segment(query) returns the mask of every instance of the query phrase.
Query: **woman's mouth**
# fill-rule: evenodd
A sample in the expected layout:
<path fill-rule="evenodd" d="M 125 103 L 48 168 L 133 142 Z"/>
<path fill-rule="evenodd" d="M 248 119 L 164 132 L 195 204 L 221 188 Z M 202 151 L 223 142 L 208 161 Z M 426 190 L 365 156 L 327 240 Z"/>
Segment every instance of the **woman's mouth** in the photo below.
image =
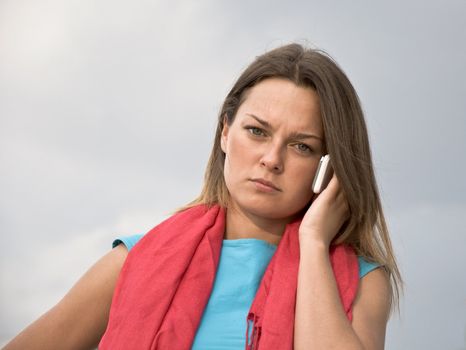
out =
<path fill-rule="evenodd" d="M 271 182 L 261 178 L 253 178 L 255 179 L 250 179 L 254 184 L 256 188 L 257 189 L 264 192 L 281 192 L 281 189 L 279 188 Z"/>

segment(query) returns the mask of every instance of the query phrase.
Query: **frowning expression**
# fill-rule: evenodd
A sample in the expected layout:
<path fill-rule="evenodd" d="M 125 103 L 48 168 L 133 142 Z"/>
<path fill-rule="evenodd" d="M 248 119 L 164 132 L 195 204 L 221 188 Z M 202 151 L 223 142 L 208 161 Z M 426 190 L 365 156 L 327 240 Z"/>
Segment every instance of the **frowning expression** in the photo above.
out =
<path fill-rule="evenodd" d="M 272 219 L 288 219 L 300 211 L 310 200 L 312 196 L 311 184 L 320 158 L 323 152 L 323 130 L 317 93 L 312 89 L 298 86 L 289 80 L 277 78 L 269 78 L 252 87 L 246 94 L 246 98 L 239 108 L 232 124 L 228 126 L 226 122 L 222 133 L 221 146 L 226 155 L 224 169 L 225 182 L 230 194 L 231 205 L 250 214 Z"/>

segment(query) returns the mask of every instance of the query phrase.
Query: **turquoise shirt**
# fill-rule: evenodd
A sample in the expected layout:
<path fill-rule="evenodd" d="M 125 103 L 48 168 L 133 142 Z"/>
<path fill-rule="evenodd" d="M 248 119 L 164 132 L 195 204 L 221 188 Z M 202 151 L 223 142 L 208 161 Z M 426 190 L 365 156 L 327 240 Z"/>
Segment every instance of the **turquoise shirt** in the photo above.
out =
<path fill-rule="evenodd" d="M 222 248 L 218 267 L 212 291 L 207 305 L 205 309 L 193 343 L 192 350 L 244 350 L 246 336 L 246 318 L 255 295 L 267 266 L 276 250 L 276 246 L 265 241 L 251 238 L 247 239 L 223 240 Z M 118 238 L 113 243 L 114 248 L 122 242 L 129 251 L 139 240 L 144 235 L 134 235 Z M 368 262 L 359 256 L 359 274 L 360 278 L 379 266 Z"/>

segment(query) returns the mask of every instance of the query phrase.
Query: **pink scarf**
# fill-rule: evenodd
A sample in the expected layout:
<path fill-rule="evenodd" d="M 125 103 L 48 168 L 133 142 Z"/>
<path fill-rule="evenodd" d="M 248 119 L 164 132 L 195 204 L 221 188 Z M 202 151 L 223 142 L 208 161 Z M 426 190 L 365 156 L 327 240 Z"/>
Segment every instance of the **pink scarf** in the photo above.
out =
<path fill-rule="evenodd" d="M 190 349 L 212 289 L 224 236 L 225 222 L 225 210 L 219 206 L 207 207 L 202 204 L 171 216 L 147 233 L 129 253 L 120 274 L 113 297 L 107 329 L 99 345 L 99 349 L 181 350 Z M 293 350 L 293 334 L 299 258 L 299 241 L 298 232 L 300 220 L 289 224 L 265 272 L 246 320 L 247 325 L 245 350 L 268 349 Z M 342 304 L 349 320 L 352 319 L 351 306 L 356 294 L 359 279 L 357 258 L 351 248 L 340 245 L 330 248 L 330 259 L 337 283 Z M 252 335 L 248 338 L 249 326 L 248 320 L 252 322 Z"/>

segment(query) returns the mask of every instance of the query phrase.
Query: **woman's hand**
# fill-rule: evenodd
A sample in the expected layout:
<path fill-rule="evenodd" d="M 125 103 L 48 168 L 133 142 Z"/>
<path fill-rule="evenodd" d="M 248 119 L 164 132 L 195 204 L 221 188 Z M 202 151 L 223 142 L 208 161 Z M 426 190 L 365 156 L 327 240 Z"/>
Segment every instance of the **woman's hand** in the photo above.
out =
<path fill-rule="evenodd" d="M 328 248 L 331 242 L 338 232 L 343 224 L 349 217 L 349 207 L 344 193 L 335 174 L 334 174 L 327 187 L 313 200 L 311 205 L 304 216 L 299 229 L 299 234 L 300 242 L 307 240 L 323 244 Z"/>

